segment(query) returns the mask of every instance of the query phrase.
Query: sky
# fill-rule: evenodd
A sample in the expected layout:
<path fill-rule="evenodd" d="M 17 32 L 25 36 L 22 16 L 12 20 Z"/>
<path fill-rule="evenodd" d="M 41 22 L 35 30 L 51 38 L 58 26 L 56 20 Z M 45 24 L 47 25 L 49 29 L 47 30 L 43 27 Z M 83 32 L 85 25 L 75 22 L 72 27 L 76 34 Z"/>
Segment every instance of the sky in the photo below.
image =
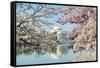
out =
<path fill-rule="evenodd" d="M 59 27 L 63 30 L 66 31 L 71 31 L 73 28 L 79 26 L 76 24 L 67 23 L 63 25 L 59 23 L 57 23 L 57 20 L 62 17 L 63 14 L 60 14 L 56 15 L 49 19 L 50 22 L 55 24 L 53 25 Z"/>
<path fill-rule="evenodd" d="M 65 31 L 71 31 L 73 28 L 79 26 L 76 24 L 67 23 L 63 25 L 59 24 L 61 23 L 57 23 L 57 20 L 63 16 L 63 14 L 62 13 L 58 13 L 60 14 L 54 15 L 50 18 L 49 17 L 48 22 L 55 24 L 52 26 L 54 27 L 58 27 Z M 48 5 L 48 7 L 54 7 L 55 8 L 60 7 L 64 7 L 62 5 L 58 6 L 60 5 Z M 18 7 L 16 11 L 17 13 L 20 9 L 21 10 L 23 9 Z M 28 13 L 32 13 L 34 11 L 30 10 L 29 9 Z M 37 4 L 33 4 L 34 8 L 36 8 Z"/>

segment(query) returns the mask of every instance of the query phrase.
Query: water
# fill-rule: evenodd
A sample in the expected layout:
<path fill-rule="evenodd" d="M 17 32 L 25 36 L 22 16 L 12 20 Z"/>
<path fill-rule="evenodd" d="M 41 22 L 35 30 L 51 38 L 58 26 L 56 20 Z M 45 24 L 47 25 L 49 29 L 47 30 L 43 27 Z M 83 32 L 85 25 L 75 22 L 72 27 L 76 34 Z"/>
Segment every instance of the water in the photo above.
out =
<path fill-rule="evenodd" d="M 47 50 L 43 49 L 37 50 L 33 51 L 35 50 L 31 51 L 33 50 L 29 51 L 31 50 L 25 51 L 23 53 L 23 51 L 19 54 L 17 55 L 16 62 L 17 65 L 25 65 L 36 64 L 40 64 L 55 63 L 59 63 L 68 62 L 72 62 L 73 60 L 73 56 L 78 56 L 79 58 L 80 54 L 81 53 L 73 53 L 72 49 L 73 45 L 71 44 L 61 44 L 56 47 L 54 48 L 48 48 Z"/>

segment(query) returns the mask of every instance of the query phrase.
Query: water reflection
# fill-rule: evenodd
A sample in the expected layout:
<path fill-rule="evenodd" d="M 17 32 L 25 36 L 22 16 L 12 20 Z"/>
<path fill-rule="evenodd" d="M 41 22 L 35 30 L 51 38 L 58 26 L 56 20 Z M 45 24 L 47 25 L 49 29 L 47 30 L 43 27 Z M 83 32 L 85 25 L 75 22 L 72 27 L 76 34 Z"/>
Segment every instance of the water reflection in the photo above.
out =
<path fill-rule="evenodd" d="M 63 45 L 59 45 L 55 48 L 49 48 L 48 51 L 48 55 L 55 59 L 59 58 L 67 54 L 68 52 L 68 46 L 67 48 L 66 44 L 61 44 Z"/>
<path fill-rule="evenodd" d="M 70 44 L 57 44 L 59 45 L 47 48 L 43 48 L 38 46 L 26 45 L 18 45 L 16 46 L 17 52 L 17 56 L 22 54 L 26 55 L 30 55 L 35 52 L 36 54 L 43 55 L 46 53 L 50 56 L 54 58 L 55 57 L 59 57 L 63 56 L 68 53 L 68 49 L 72 48 L 74 46 Z"/>
<path fill-rule="evenodd" d="M 17 54 L 17 65 L 26 64 L 37 64 L 41 63 L 39 64 L 46 63 L 52 63 L 57 62 L 55 63 L 59 62 L 61 63 L 62 62 L 66 62 L 66 60 L 67 60 L 71 61 L 70 57 L 71 59 L 71 54 L 70 56 L 71 52 L 70 54 L 69 52 L 71 48 L 72 50 L 73 44 L 69 44 L 67 43 L 65 44 L 59 44 L 56 46 L 45 48 L 37 46 L 29 45 L 17 45 L 16 48 L 17 52 L 16 50 Z M 40 62 L 41 61 L 43 62 Z"/>

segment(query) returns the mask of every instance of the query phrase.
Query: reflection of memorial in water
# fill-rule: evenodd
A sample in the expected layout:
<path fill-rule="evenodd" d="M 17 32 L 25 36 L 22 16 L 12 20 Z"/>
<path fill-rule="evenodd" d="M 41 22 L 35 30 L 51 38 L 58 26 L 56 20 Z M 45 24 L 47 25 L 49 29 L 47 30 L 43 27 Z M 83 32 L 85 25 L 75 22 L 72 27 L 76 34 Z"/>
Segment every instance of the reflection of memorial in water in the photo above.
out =
<path fill-rule="evenodd" d="M 61 44 L 59 45 L 55 48 L 49 48 L 48 51 L 48 55 L 52 57 L 53 59 L 57 59 L 62 57 L 68 54 L 69 49 L 73 47 L 73 46 L 69 44 L 70 45 L 66 44 Z M 68 45 L 68 46 L 67 47 L 67 45 Z"/>
<path fill-rule="evenodd" d="M 66 44 L 68 43 L 64 44 L 59 44 L 56 46 L 55 47 L 43 48 L 39 46 L 25 45 L 19 46 L 21 45 L 17 46 L 19 45 L 16 46 L 17 52 L 17 54 L 18 56 L 23 54 L 26 55 L 31 55 L 35 53 L 36 54 L 41 56 L 42 55 L 49 54 L 47 55 L 54 59 L 56 59 L 64 56 L 68 54 L 69 49 L 70 49 L 74 46 L 71 44 Z"/>

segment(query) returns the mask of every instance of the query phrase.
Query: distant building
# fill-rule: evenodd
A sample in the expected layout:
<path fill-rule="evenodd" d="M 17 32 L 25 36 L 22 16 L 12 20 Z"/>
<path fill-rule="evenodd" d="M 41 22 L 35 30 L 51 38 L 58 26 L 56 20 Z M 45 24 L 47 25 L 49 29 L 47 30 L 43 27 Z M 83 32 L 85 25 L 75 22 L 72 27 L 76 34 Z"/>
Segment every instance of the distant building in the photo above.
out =
<path fill-rule="evenodd" d="M 68 39 L 69 40 L 71 33 L 67 31 L 63 31 L 62 29 L 58 27 L 54 27 L 52 31 L 51 29 L 51 33 L 56 33 L 57 37 L 57 41 L 61 43 L 65 43 Z"/>

